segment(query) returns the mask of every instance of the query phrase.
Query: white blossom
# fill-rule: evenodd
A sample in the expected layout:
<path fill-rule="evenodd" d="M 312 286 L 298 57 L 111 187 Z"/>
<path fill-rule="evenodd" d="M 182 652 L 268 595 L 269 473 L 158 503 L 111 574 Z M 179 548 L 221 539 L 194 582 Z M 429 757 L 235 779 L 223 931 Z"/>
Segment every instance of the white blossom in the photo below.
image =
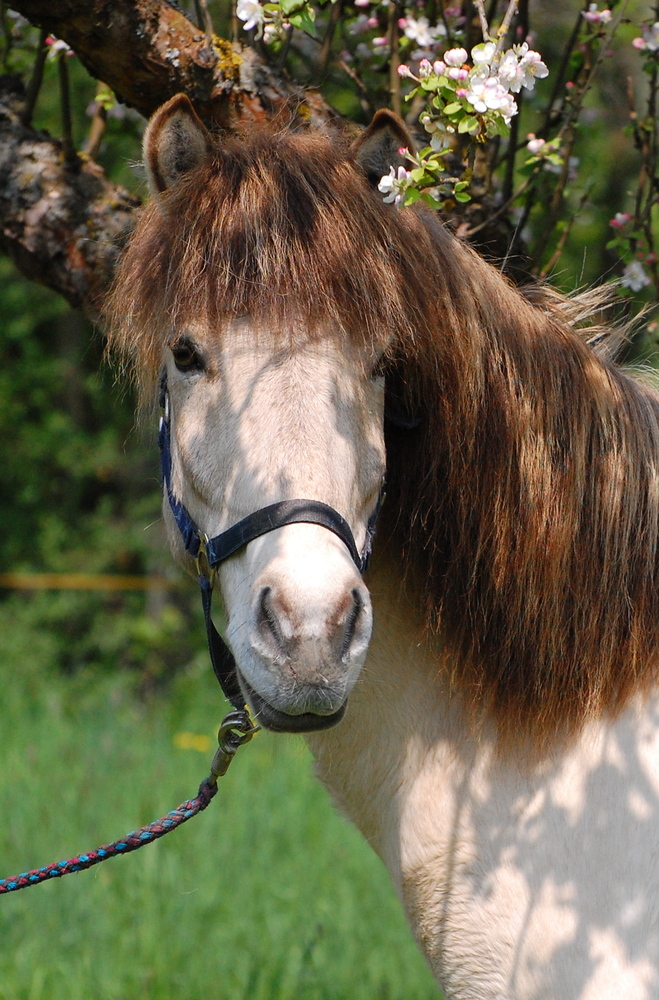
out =
<path fill-rule="evenodd" d="M 628 288 L 635 293 L 643 289 L 642 288 L 651 284 L 651 279 L 639 261 L 633 261 L 625 267 L 621 281 L 621 285 Z"/>
<path fill-rule="evenodd" d="M 397 172 L 395 167 L 391 166 L 388 174 L 383 176 L 378 185 L 378 190 L 385 195 L 384 200 L 385 203 L 393 203 L 399 208 L 404 199 L 411 175 L 403 166 L 399 166 Z"/>
<path fill-rule="evenodd" d="M 55 60 L 60 54 L 69 57 L 73 55 L 73 51 L 66 42 L 53 36 L 48 36 L 45 41 L 48 48 L 47 60 L 50 61 Z"/>
<path fill-rule="evenodd" d="M 437 152 L 447 148 L 450 144 L 451 140 L 451 136 L 455 133 L 455 129 L 451 126 L 446 126 L 443 122 L 432 119 L 427 113 L 420 118 L 424 128 L 431 136 L 430 144 L 433 150 Z"/>
<path fill-rule="evenodd" d="M 255 27 L 257 28 L 257 38 L 262 36 L 265 17 L 265 12 L 258 0 L 238 0 L 236 10 L 236 14 L 239 19 L 245 22 L 243 28 L 247 31 Z"/>
<path fill-rule="evenodd" d="M 494 42 L 486 42 L 474 46 L 471 51 L 471 55 L 474 66 L 482 65 L 483 64 L 490 65 L 496 51 L 496 46 Z"/>
<path fill-rule="evenodd" d="M 517 106 L 513 97 L 500 82 L 499 78 L 495 76 L 485 76 L 480 70 L 472 73 L 469 83 L 470 88 L 465 95 L 466 99 L 478 113 L 484 114 L 489 110 L 499 110 L 506 123 L 510 124 L 510 120 L 517 112 Z"/>
<path fill-rule="evenodd" d="M 443 25 L 437 25 L 431 26 L 429 19 L 424 16 L 417 18 L 410 15 L 400 21 L 400 25 L 403 29 L 405 36 L 411 40 L 416 42 L 422 49 L 429 49 L 436 43 L 437 39 L 445 35 L 445 29 Z"/>
<path fill-rule="evenodd" d="M 523 75 L 522 81 L 521 85 L 530 90 L 534 89 L 536 79 L 543 79 L 547 77 L 549 73 L 548 68 L 541 58 L 540 54 L 533 50 L 528 50 L 523 54 L 519 65 Z M 529 49 L 525 42 L 524 45 L 519 47 Z"/>
<path fill-rule="evenodd" d="M 632 41 L 632 45 L 639 50 L 647 50 L 653 52 L 659 50 L 659 22 L 655 22 L 652 26 L 642 25 L 642 31 L 643 37 L 636 38 Z"/>

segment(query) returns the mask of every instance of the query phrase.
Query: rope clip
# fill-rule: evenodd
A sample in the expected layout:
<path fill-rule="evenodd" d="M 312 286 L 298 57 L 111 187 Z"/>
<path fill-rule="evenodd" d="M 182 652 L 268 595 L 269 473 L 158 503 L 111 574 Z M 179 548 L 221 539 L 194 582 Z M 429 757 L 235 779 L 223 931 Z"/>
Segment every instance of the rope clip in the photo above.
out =
<path fill-rule="evenodd" d="M 210 780 L 214 783 L 225 774 L 239 747 L 251 740 L 261 727 L 253 722 L 246 708 L 230 711 L 220 725 L 218 733 L 218 748 L 215 753 L 211 767 L 211 775 Z"/>

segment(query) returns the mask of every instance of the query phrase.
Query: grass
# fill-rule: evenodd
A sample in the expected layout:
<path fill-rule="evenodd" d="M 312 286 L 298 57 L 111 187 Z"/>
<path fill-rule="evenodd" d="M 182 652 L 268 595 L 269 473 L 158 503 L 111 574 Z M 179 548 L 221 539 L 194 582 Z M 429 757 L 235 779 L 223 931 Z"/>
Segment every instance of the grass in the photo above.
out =
<path fill-rule="evenodd" d="M 374 1000 L 438 1000 L 439 994 L 411 937 L 383 867 L 354 830 L 335 813 L 324 790 L 313 777 L 308 751 L 299 739 L 259 734 L 233 764 L 209 810 L 161 842 L 88 871 L 0 899 L 0 1000 Z M 9 601 L 0 616 L 4 635 L 0 657 L 1 712 L 0 717 L 0 877 L 89 850 L 157 817 L 193 794 L 209 766 L 211 740 L 224 707 L 205 660 L 177 677 L 168 693 L 145 702 L 135 698 L 129 674 L 110 675 L 90 668 L 67 677 L 46 667 L 51 646 L 48 635 L 12 629 Z"/>

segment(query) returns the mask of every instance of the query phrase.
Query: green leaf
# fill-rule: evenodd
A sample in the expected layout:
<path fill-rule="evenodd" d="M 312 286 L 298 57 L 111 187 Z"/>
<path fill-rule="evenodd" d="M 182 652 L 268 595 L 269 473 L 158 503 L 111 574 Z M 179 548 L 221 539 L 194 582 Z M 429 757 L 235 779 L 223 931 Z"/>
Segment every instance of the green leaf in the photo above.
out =
<path fill-rule="evenodd" d="M 279 0 L 279 5 L 283 14 L 288 15 L 294 12 L 300 11 L 305 5 L 304 0 Z"/>
<path fill-rule="evenodd" d="M 458 112 L 464 110 L 460 102 L 452 102 L 444 107 L 444 113 L 449 116 L 456 114 Z"/>
<path fill-rule="evenodd" d="M 459 122 L 458 129 L 459 134 L 469 132 L 474 129 L 480 128 L 478 118 L 471 116 L 466 116 Z"/>
<path fill-rule="evenodd" d="M 497 117 L 494 122 L 496 132 L 500 137 L 505 138 L 509 137 L 510 131 L 510 126 L 506 124 L 505 120 L 501 117 Z"/>
<path fill-rule="evenodd" d="M 471 195 L 464 191 L 459 192 L 455 191 L 453 196 L 457 202 L 465 203 L 471 201 Z"/>
<path fill-rule="evenodd" d="M 421 196 L 421 192 L 415 188 L 411 188 L 406 191 L 404 205 L 406 206 L 411 205 L 418 201 Z"/>
<path fill-rule="evenodd" d="M 306 32 L 311 35 L 314 35 L 315 31 L 314 21 L 315 17 L 315 11 L 309 7 L 305 7 L 305 9 L 288 17 L 288 21 L 295 27 Z"/>
<path fill-rule="evenodd" d="M 412 170 L 411 173 L 412 180 L 416 183 L 422 180 L 424 176 L 426 171 L 423 167 L 417 167 Z"/>
<path fill-rule="evenodd" d="M 438 201 L 429 194 L 427 193 L 422 193 L 421 198 L 428 206 L 436 210 L 440 210 L 442 207 L 442 203 Z"/>

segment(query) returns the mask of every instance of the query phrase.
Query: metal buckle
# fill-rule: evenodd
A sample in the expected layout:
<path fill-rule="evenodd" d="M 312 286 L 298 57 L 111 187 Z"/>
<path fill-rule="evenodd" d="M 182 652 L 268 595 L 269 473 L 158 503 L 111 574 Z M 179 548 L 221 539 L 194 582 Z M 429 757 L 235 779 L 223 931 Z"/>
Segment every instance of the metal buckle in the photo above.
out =
<path fill-rule="evenodd" d="M 215 753 L 211 766 L 211 781 L 215 782 L 225 774 L 239 747 L 249 742 L 261 727 L 253 722 L 247 709 L 248 708 L 230 711 L 220 725 L 218 732 L 218 749 Z"/>
<path fill-rule="evenodd" d="M 195 560 L 196 570 L 198 578 L 202 578 L 208 581 L 212 588 L 216 575 L 216 568 L 210 566 L 208 558 L 207 547 L 209 539 L 205 532 L 198 530 L 197 535 L 199 542 L 199 548 Z"/>

